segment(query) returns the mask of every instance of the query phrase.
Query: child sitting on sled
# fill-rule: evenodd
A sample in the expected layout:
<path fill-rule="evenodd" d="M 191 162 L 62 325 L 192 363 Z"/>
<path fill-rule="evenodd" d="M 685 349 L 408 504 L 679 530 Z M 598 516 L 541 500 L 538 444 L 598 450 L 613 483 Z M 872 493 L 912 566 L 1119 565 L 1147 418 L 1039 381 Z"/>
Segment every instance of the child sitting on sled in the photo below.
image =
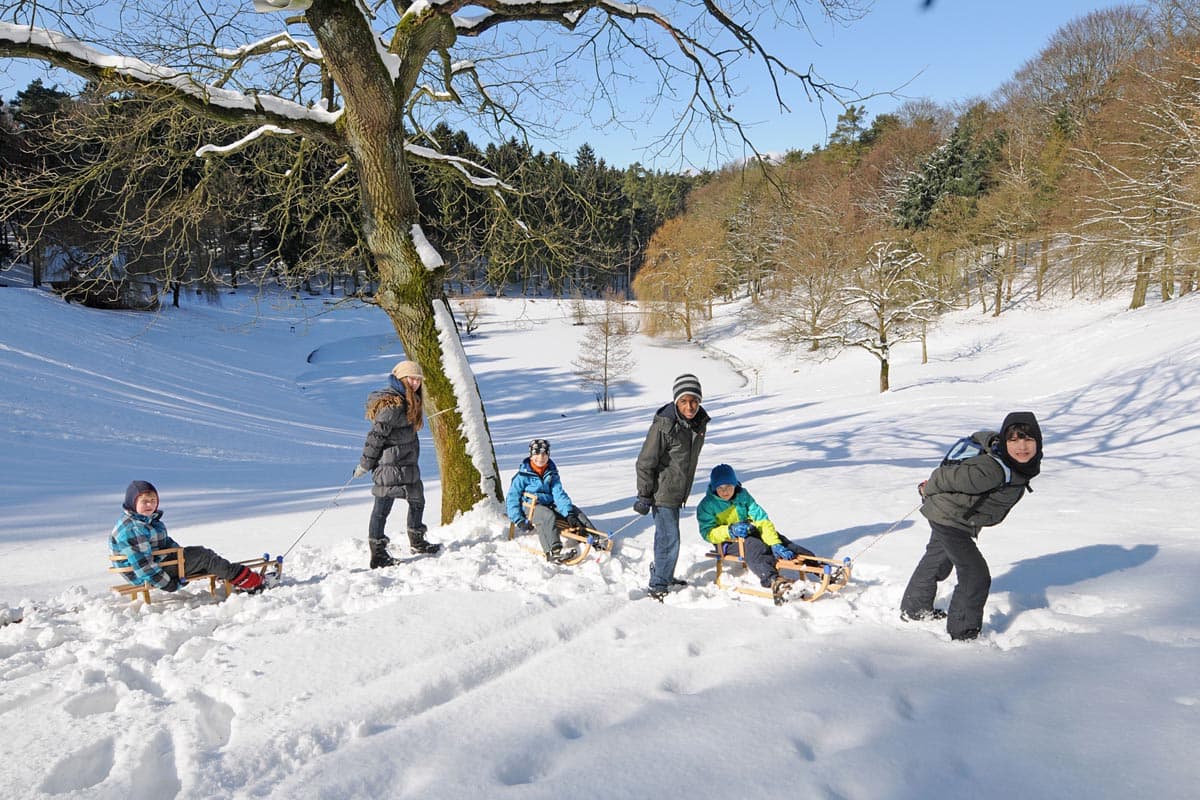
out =
<path fill-rule="evenodd" d="M 175 565 L 160 566 L 151 551 L 181 547 L 168 534 L 159 509 L 159 496 L 155 487 L 147 481 L 135 480 L 127 486 L 123 507 L 124 513 L 110 534 L 109 545 L 111 554 L 125 558 L 113 564 L 118 568 L 131 566 L 133 571 L 123 573 L 128 581 L 135 585 L 150 585 L 168 592 L 175 592 L 188 576 L 212 574 L 245 592 L 256 593 L 264 589 L 262 576 L 247 567 L 229 562 L 208 548 L 197 546 L 182 547 L 187 575 L 179 576 Z"/>
<path fill-rule="evenodd" d="M 720 464 L 712 469 L 706 494 L 696 510 L 701 536 L 721 552 L 723 547 L 737 539 L 742 539 L 746 564 L 764 587 L 769 587 L 776 602 L 780 601 L 792 585 L 791 581 L 779 575 L 776 566 L 777 560 L 791 560 L 799 556 L 814 556 L 812 552 L 794 543 L 779 533 L 766 512 L 739 481 L 733 468 L 727 464 Z"/>
<path fill-rule="evenodd" d="M 564 549 L 556 524 L 558 519 L 565 519 L 568 525 L 573 528 L 592 529 L 592 523 L 580 509 L 576 507 L 564 489 L 555 464 L 550 458 L 550 444 L 548 440 L 538 438 L 529 443 L 530 455 L 522 463 L 512 480 L 506 498 L 506 507 L 509 518 L 521 532 L 536 531 L 547 560 L 553 563 L 563 563 L 575 558 L 579 554 L 575 548 Z M 530 507 L 526 494 L 533 495 L 537 502 Z"/>

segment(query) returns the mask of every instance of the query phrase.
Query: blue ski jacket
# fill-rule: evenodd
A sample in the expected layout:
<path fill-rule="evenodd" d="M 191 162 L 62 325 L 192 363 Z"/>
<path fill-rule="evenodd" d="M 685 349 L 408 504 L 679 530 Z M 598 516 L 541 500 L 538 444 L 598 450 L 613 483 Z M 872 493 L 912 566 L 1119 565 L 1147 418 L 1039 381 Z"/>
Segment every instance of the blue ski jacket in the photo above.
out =
<path fill-rule="evenodd" d="M 527 518 L 523 506 L 525 492 L 536 495 L 538 504 L 552 507 L 561 516 L 566 517 L 575 505 L 563 487 L 554 461 L 550 459 L 543 475 L 539 476 L 531 467 L 529 458 L 525 458 L 512 480 L 506 498 L 506 506 L 509 519 L 516 524 Z"/>

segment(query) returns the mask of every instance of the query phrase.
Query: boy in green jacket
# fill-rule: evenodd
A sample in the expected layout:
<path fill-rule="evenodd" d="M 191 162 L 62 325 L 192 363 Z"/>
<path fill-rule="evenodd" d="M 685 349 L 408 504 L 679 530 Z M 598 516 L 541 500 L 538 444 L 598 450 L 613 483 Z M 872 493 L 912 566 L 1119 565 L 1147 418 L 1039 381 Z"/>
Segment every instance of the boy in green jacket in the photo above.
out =
<path fill-rule="evenodd" d="M 719 464 L 711 470 L 708 491 L 696 510 L 701 536 L 716 546 L 719 553 L 725 544 L 735 539 L 742 539 L 746 563 L 764 587 L 770 587 L 777 605 L 793 584 L 778 574 L 775 562 L 815 554 L 779 534 L 767 513 L 739 481 L 733 468 L 726 464 Z"/>

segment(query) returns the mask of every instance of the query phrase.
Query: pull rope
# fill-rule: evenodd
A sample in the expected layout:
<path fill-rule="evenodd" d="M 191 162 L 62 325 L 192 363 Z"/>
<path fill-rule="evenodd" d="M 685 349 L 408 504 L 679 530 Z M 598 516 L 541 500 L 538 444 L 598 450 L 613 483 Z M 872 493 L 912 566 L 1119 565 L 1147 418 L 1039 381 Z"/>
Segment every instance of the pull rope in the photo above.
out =
<path fill-rule="evenodd" d="M 352 473 L 350 478 L 342 486 L 334 497 L 320 511 L 310 524 L 300 534 L 284 553 L 282 557 L 286 557 L 300 541 L 316 524 L 327 510 L 336 504 L 337 501 L 355 477 Z"/>
<path fill-rule="evenodd" d="M 877 535 L 856 555 L 850 559 L 852 562 L 857 560 L 860 556 L 873 546 L 883 537 L 895 530 L 899 525 L 905 521 L 921 508 L 922 503 L 919 503 L 903 517 L 897 520 L 883 532 Z"/>
<path fill-rule="evenodd" d="M 610 541 L 613 540 L 626 529 L 643 517 L 639 514 L 634 516 L 633 518 L 619 528 L 607 534 Z"/>

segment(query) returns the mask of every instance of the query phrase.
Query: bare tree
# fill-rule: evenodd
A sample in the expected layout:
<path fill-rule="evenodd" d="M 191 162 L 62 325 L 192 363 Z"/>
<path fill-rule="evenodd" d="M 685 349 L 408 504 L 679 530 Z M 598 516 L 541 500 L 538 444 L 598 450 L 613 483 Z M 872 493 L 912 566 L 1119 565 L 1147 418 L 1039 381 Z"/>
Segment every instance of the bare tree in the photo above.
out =
<path fill-rule="evenodd" d="M 455 113 L 519 133 L 559 117 L 564 104 L 616 96 L 634 60 L 664 86 L 662 101 L 686 86 L 672 142 L 707 125 L 745 140 L 740 124 L 729 114 L 746 57 L 755 58 L 784 108 L 796 89 L 811 97 L 834 89 L 807 72 L 796 71 L 764 49 L 752 30 L 761 13 L 772 13 L 781 23 L 804 29 L 806 4 L 793 2 L 780 9 L 750 0 L 728 11 L 713 3 L 674 5 L 672 18 L 650 7 L 602 0 L 448 0 L 444 2 L 367 2 L 363 0 L 253 0 L 256 10 L 283 10 L 287 16 L 249 15 L 247 2 L 136 0 L 113 4 L 19 0 L 0 6 L 0 57 L 38 58 L 91 79 L 119 83 L 127 91 L 171 100 L 193 112 L 231 124 L 255 123 L 260 133 L 306 137 L 342 150 L 359 180 L 361 228 L 367 254 L 379 277 L 378 302 L 388 314 L 408 355 L 424 365 L 431 431 L 442 475 L 444 521 L 486 496 L 500 498 L 500 484 L 481 399 L 456 332 L 442 283 L 447 267 L 423 234 L 410 170 L 417 161 L 447 170 L 478 186 L 496 191 L 502 182 L 475 164 L 414 143 L 414 137 Z M 589 93 L 536 81 L 539 77 L 565 74 L 558 62 L 581 59 Z M 862 12 L 859 0 L 813 0 L 812 4 L 831 17 L 850 19 Z M 531 39 L 554 31 L 562 31 L 563 47 L 545 48 Z M 245 140 L 200 150 L 211 157 L 243 147 Z"/>
<path fill-rule="evenodd" d="M 627 307 L 613 292 L 606 292 L 601 312 L 585 324 L 586 330 L 578 358 L 572 362 L 582 385 L 594 391 L 599 411 L 615 410 L 612 388 L 626 380 L 636 363 L 632 355 L 630 337 L 637 332 L 637 324 L 631 321 Z"/>
<path fill-rule="evenodd" d="M 923 255 L 898 242 L 882 241 L 872 245 L 849 285 L 844 286 L 841 293 L 843 308 L 840 342 L 843 346 L 859 347 L 872 354 L 880 363 L 879 388 L 881 393 L 890 390 L 890 350 L 899 342 L 919 340 L 926 323 L 934 318 L 938 307 L 935 288 L 922 281 L 920 268 L 926 259 Z"/>

